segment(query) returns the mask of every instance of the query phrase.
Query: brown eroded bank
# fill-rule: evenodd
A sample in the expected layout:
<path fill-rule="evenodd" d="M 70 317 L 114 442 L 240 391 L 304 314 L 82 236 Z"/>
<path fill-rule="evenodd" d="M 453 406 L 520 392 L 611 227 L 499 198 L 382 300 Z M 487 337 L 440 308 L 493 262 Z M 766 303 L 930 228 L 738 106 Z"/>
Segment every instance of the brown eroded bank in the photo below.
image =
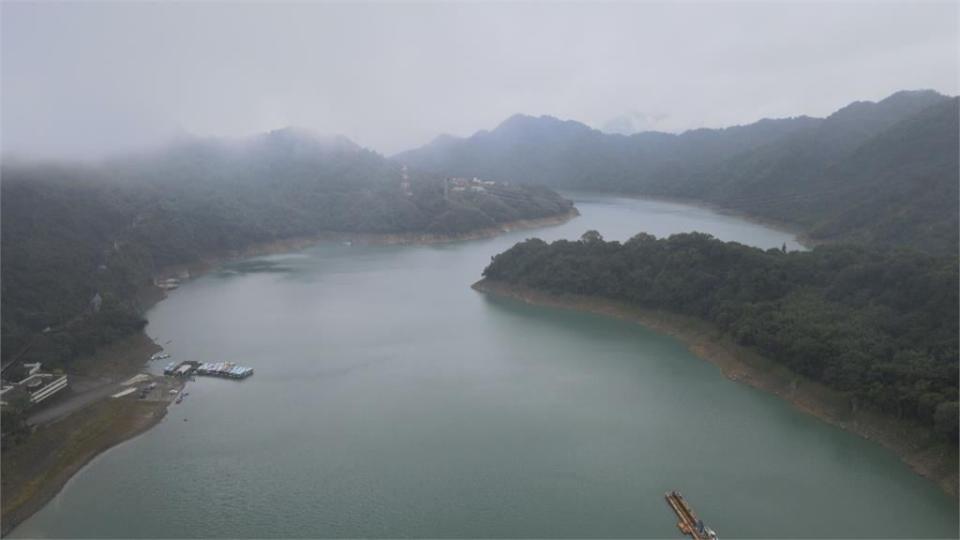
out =
<path fill-rule="evenodd" d="M 583 311 L 636 322 L 658 332 L 672 336 L 684 342 L 693 353 L 717 366 L 726 377 L 779 396 L 801 410 L 836 426 L 878 443 L 894 452 L 915 472 L 935 482 L 947 493 L 956 497 L 958 492 L 958 455 L 956 446 L 938 440 L 930 430 L 909 422 L 890 418 L 868 409 L 852 407 L 849 399 L 841 393 L 793 372 L 749 348 L 738 345 L 708 322 L 660 310 L 645 309 L 622 302 L 577 295 L 558 295 L 508 283 L 483 279 L 472 286 L 476 291 L 514 299 L 535 305 Z"/>

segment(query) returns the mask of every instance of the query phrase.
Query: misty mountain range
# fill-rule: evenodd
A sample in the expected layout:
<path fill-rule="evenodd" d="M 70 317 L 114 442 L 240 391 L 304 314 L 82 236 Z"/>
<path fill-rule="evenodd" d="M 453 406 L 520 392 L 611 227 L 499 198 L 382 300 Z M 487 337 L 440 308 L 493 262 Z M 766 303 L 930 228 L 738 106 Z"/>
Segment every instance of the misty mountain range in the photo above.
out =
<path fill-rule="evenodd" d="M 209 254 L 236 251 L 254 243 L 314 235 L 325 231 L 460 234 L 515 220 L 559 215 L 569 212 L 570 204 L 545 186 L 678 198 L 714 205 L 796 226 L 814 239 L 914 248 L 942 254 L 956 253 L 958 208 L 958 100 L 927 91 L 897 93 L 878 103 L 856 102 L 823 119 L 804 117 L 770 120 L 724 129 L 700 129 L 676 135 L 650 132 L 627 136 L 602 133 L 577 122 L 515 115 L 494 129 L 463 138 L 443 136 L 424 147 L 387 158 L 339 136 L 324 137 L 292 128 L 241 139 L 184 137 L 161 149 L 85 165 L 4 161 L 2 172 L 2 348 L 16 351 L 43 327 L 68 324 L 98 290 L 105 299 L 104 322 L 80 331 L 55 334 L 53 351 L 36 348 L 45 361 L 69 358 L 107 342 L 138 318 L 134 292 L 164 266 L 194 261 Z M 499 182 L 495 187 L 450 190 L 445 177 L 476 177 Z"/>
<path fill-rule="evenodd" d="M 657 129 L 669 123 L 670 117 L 664 114 L 647 114 L 637 111 L 630 111 L 607 120 L 601 127 L 601 131 L 611 134 L 632 135 L 638 133 L 650 131 L 673 131 L 668 129 Z"/>
<path fill-rule="evenodd" d="M 394 158 L 415 168 L 452 175 L 470 175 L 570 189 L 600 190 L 702 202 L 794 226 L 814 240 L 842 240 L 885 245 L 906 245 L 929 251 L 956 251 L 958 243 L 958 100 L 930 91 L 901 91 L 879 102 L 855 102 L 824 118 L 764 119 L 752 124 L 721 129 L 699 129 L 677 134 L 648 132 L 631 135 L 606 134 L 574 121 L 564 121 L 551 117 L 512 116 L 491 131 L 481 131 L 467 138 L 444 136 L 421 148 L 399 154 Z"/>
<path fill-rule="evenodd" d="M 517 220 L 561 216 L 571 213 L 572 204 L 549 189 L 529 186 L 503 185 L 450 189 L 443 176 L 405 172 L 401 165 L 339 136 L 325 137 L 290 128 L 241 139 L 183 138 L 157 151 L 115 158 L 98 164 L 3 163 L 0 195 L 2 282 L 2 349 L 19 352 L 35 334 L 49 326 L 56 330 L 30 349 L 36 360 L 59 365 L 131 330 L 140 318 L 137 294 L 163 268 L 236 252 L 254 244 L 331 233 L 400 233 L 456 237 Z M 97 292 L 104 299 L 101 312 L 77 326 L 73 323 Z"/>

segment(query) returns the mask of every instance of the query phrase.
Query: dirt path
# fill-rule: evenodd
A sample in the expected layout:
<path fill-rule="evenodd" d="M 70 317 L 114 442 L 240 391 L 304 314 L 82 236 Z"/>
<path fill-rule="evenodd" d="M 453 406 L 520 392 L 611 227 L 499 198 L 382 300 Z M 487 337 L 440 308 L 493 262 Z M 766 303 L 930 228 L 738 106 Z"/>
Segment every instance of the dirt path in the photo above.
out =
<path fill-rule="evenodd" d="M 117 392 L 123 388 L 121 383 L 142 370 L 150 356 L 161 348 L 143 333 L 138 333 L 101 349 L 91 356 L 79 358 L 72 364 L 68 376 L 68 389 L 44 403 L 28 417 L 27 422 L 31 427 L 59 420 Z"/>
<path fill-rule="evenodd" d="M 95 381 L 95 387 L 79 390 L 75 386 L 50 400 L 53 402 L 26 418 L 29 426 L 37 426 L 58 420 L 111 395 L 122 388 L 121 384 L 112 380 L 100 380 Z M 75 381 L 70 381 L 71 386 L 75 385 Z"/>

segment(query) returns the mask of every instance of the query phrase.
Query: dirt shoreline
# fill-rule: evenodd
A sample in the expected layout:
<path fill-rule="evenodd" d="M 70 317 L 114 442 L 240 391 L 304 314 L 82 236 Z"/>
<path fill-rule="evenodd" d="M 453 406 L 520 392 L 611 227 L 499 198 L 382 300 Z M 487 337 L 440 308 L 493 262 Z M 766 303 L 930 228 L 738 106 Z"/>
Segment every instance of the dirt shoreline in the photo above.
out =
<path fill-rule="evenodd" d="M 4 469 L 15 467 L 17 462 L 25 460 L 33 462 L 37 459 L 35 453 L 45 453 L 40 459 L 43 469 L 35 471 L 31 477 L 22 480 L 13 493 L 4 495 L 2 526 L 0 536 L 5 536 L 20 524 L 42 508 L 55 497 L 72 477 L 95 458 L 108 450 L 145 432 L 160 422 L 166 415 L 169 402 L 152 401 L 148 402 L 135 401 L 135 395 L 126 398 L 101 400 L 49 426 L 38 427 L 38 432 L 30 435 L 30 439 L 7 451 L 8 455 L 4 456 Z M 60 437 L 67 438 L 69 443 L 61 444 Z"/>
<path fill-rule="evenodd" d="M 93 403 L 47 426 L 41 426 L 25 441 L 3 452 L 4 469 L 20 466 L 29 471 L 18 471 L 20 478 L 4 479 L 2 517 L 0 528 L 0 537 L 5 536 L 18 525 L 42 508 L 56 496 L 73 475 L 100 454 L 149 430 L 163 419 L 172 401 L 133 402 L 135 406 L 118 409 L 116 402 L 127 402 L 128 398 L 113 400 L 109 398 Z M 190 263 L 162 268 L 155 274 L 157 279 L 173 277 L 196 277 L 226 262 L 257 256 L 301 250 L 322 242 L 349 242 L 358 244 L 389 245 L 433 244 L 483 239 L 513 231 L 562 224 L 580 215 L 575 207 L 568 212 L 543 218 L 519 220 L 460 234 L 395 233 L 389 234 L 328 232 L 309 237 L 287 239 L 250 245 L 244 249 L 209 255 Z M 101 349 L 91 356 L 78 359 L 74 367 L 84 373 L 125 378 L 142 371 L 146 367 L 150 354 L 163 349 L 142 331 Z M 144 312 L 166 297 L 163 289 L 147 284 L 137 294 L 137 303 Z M 40 454 L 57 457 L 53 462 L 50 457 L 36 458 Z M 85 428 L 94 432 L 88 436 L 82 433 Z M 142 412 L 149 407 L 149 414 Z"/>
<path fill-rule="evenodd" d="M 958 456 L 956 447 L 938 440 L 930 429 L 883 415 L 876 411 L 855 406 L 847 396 L 824 385 L 794 373 L 751 349 L 739 346 L 708 322 L 659 310 L 650 310 L 610 300 L 574 295 L 557 295 L 521 286 L 483 279 L 471 287 L 480 292 L 521 301 L 529 304 L 588 312 L 635 322 L 654 330 L 674 337 L 685 343 L 693 353 L 717 366 L 726 377 L 781 397 L 798 409 L 833 425 L 875 442 L 892 451 L 916 473 L 933 481 L 947 494 L 958 497 Z"/>
<path fill-rule="evenodd" d="M 67 415 L 37 427 L 26 440 L 3 451 L 2 460 L 4 474 L 2 478 L 2 518 L 0 522 L 0 536 L 5 536 L 17 526 L 47 504 L 77 472 L 102 453 L 149 430 L 164 418 L 174 396 L 168 393 L 171 388 L 181 389 L 186 382 L 180 380 L 164 380 L 157 391 L 158 396 L 141 401 L 133 395 L 118 399 L 106 398 L 87 404 Z M 151 354 L 163 349 L 141 330 L 75 361 L 68 375 L 88 379 L 108 379 L 117 384 L 143 371 Z M 154 294 L 148 300 L 159 301 L 160 297 Z"/>

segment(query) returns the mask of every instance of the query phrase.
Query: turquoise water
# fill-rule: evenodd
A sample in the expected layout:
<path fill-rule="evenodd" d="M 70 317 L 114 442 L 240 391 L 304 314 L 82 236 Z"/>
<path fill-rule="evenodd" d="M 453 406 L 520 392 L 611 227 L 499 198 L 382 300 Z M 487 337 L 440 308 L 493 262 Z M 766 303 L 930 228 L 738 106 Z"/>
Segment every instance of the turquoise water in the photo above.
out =
<path fill-rule="evenodd" d="M 509 234 L 494 239 L 429 246 L 320 245 L 302 252 L 258 258 L 230 265 L 184 285 L 150 311 L 148 333 L 178 359 L 230 360 L 256 368 L 256 375 L 243 382 L 203 379 L 188 384 L 190 395 L 154 429 L 103 454 L 77 474 L 51 503 L 13 532 L 20 537 L 679 537 L 674 516 L 662 498 L 666 490 L 681 489 L 704 520 L 724 537 L 941 537 L 957 535 L 957 504 L 880 447 L 799 412 L 777 398 L 724 378 L 714 366 L 693 356 L 679 342 L 627 322 L 487 297 L 469 288 L 492 255 L 527 237 L 576 238 L 589 228 L 621 241 L 640 231 L 661 235 L 695 229 L 760 247 L 798 247 L 790 235 L 705 210 L 674 204 L 577 194 L 581 217 L 561 226 Z"/>

